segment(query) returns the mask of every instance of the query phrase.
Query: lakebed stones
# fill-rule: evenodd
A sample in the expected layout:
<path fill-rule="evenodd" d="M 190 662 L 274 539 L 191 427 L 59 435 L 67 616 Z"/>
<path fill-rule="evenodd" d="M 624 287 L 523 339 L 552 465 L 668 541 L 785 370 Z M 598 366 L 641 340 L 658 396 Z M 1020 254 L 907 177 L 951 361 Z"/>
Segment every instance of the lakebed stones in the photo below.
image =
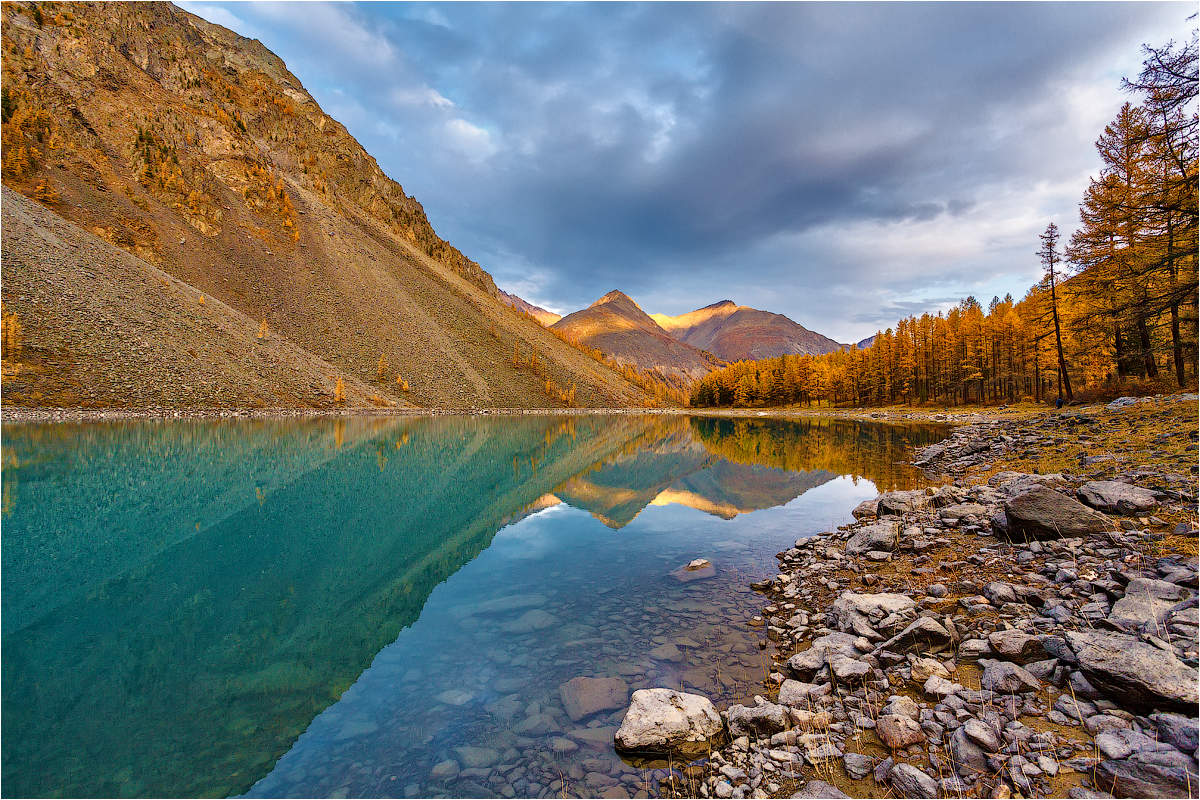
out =
<path fill-rule="evenodd" d="M 919 617 L 897 635 L 880 645 L 877 649 L 898 653 L 904 653 L 912 651 L 931 653 L 939 652 L 953 644 L 953 636 L 945 627 L 929 617 Z"/>
<path fill-rule="evenodd" d="M 1038 485 L 1004 502 L 1003 529 L 996 532 L 1014 539 L 1037 539 L 1084 536 L 1109 530 L 1114 527 L 1107 517 L 1060 492 Z"/>
<path fill-rule="evenodd" d="M 616 748 L 620 751 L 658 754 L 702 752 L 721 738 L 725 724 L 709 698 L 665 688 L 639 689 L 633 693 L 628 710 L 614 738 Z"/>
<path fill-rule="evenodd" d="M 815 639 L 808 649 L 792 656 L 787 662 L 787 668 L 795 677 L 802 681 L 809 681 L 826 667 L 828 659 L 834 654 L 854 658 L 859 654 L 855 644 L 856 636 L 848 633 L 836 632 Z"/>
<path fill-rule="evenodd" d="M 1178 709 L 1187 713 L 1194 713 L 1199 701 L 1195 669 L 1189 667 L 1169 652 L 1127 634 L 1098 631 L 1070 631 L 1064 635 L 1075 660 L 1090 682 L 1101 691 L 1138 708 Z"/>
<path fill-rule="evenodd" d="M 564 708 L 571 720 L 577 722 L 599 712 L 619 709 L 627 703 L 629 688 L 625 681 L 616 677 L 596 678 L 580 676 L 572 679 L 560 685 L 559 692 Z"/>
<path fill-rule="evenodd" d="M 1079 500 L 1091 507 L 1104 512 L 1123 514 L 1135 514 L 1147 512 L 1157 507 L 1158 502 L 1153 492 L 1143 488 L 1116 481 L 1092 481 L 1082 486 L 1077 492 Z"/>

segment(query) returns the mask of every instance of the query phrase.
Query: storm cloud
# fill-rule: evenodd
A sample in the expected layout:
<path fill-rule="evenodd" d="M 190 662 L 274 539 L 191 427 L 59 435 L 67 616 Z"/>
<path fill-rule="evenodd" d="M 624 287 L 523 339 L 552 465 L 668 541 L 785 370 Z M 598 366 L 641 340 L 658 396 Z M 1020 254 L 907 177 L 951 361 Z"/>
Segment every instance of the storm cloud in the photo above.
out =
<path fill-rule="evenodd" d="M 1077 221 L 1076 204 L 1098 162 L 1091 144 L 1124 100 L 1119 80 L 1140 70 L 1140 44 L 1187 38 L 1191 6 L 1182 3 L 416 4 L 184 3 L 184 8 L 260 41 L 280 55 L 329 113 L 343 122 L 388 173 L 421 201 L 439 232 L 490 271 L 500 286 L 561 313 L 582 307 L 610 288 L 623 288 L 648 310 L 675 314 L 725 298 L 782 313 L 841 341 L 855 341 L 893 324 L 900 314 L 940 309 L 963 295 L 1021 294 L 1037 278 L 1036 235 L 1051 218 L 1069 231 Z"/>

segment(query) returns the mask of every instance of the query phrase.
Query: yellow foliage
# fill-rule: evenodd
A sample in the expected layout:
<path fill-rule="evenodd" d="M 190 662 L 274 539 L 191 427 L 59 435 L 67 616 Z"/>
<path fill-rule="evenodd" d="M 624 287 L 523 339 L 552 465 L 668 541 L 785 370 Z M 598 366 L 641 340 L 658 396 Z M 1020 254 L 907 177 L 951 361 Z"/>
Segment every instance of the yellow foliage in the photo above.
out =
<path fill-rule="evenodd" d="M 338 377 L 334 391 L 334 402 L 338 403 L 342 403 L 346 402 L 345 384 L 343 378 Z"/>
<path fill-rule="evenodd" d="M 377 366 L 377 379 L 382 380 L 384 379 L 388 366 L 387 356 L 381 353 Z"/>
<path fill-rule="evenodd" d="M 408 382 L 405 379 L 398 375 L 396 381 L 401 391 L 408 392 L 410 389 Z"/>
<path fill-rule="evenodd" d="M 260 324 L 259 330 L 256 338 L 260 340 L 266 339 L 269 334 L 269 325 L 267 319 L 264 317 Z"/>

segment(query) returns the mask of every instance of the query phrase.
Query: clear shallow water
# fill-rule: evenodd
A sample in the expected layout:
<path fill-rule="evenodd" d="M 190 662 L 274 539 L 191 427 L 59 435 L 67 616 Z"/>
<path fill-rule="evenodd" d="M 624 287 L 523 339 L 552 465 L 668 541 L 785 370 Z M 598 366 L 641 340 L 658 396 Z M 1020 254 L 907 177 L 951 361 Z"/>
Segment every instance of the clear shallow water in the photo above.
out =
<path fill-rule="evenodd" d="M 2 573 L 2 774 L 4 795 L 175 796 L 530 796 L 652 793 L 662 765 L 622 760 L 611 747 L 623 708 L 572 721 L 559 698 L 559 685 L 576 676 L 621 677 L 631 689 L 664 685 L 699 691 L 723 703 L 746 699 L 761 689 L 771 657 L 747 622 L 763 604 L 746 584 L 774 572 L 774 554 L 798 538 L 844 522 L 852 505 L 882 489 L 917 485 L 918 475 L 893 463 L 911 447 L 942 437 L 939 429 L 851 423 L 620 416 L 4 425 Z M 714 561 L 715 577 L 681 584 L 669 573 L 696 556 Z"/>

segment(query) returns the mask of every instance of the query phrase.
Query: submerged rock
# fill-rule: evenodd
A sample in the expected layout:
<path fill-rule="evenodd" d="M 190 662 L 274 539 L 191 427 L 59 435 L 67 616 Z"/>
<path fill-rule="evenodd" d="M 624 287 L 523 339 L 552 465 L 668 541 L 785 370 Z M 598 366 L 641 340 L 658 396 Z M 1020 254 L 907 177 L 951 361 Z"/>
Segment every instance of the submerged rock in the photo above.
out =
<path fill-rule="evenodd" d="M 665 688 L 639 689 L 633 693 L 628 710 L 614 738 L 616 748 L 621 751 L 666 754 L 677 752 L 689 753 L 703 751 L 720 739 L 725 725 L 709 698 Z"/>
<path fill-rule="evenodd" d="M 625 681 L 619 678 L 612 677 L 598 678 L 579 676 L 560 685 L 559 692 L 564 708 L 571 720 L 577 722 L 598 712 L 619 709 L 627 703 L 629 689 Z"/>

